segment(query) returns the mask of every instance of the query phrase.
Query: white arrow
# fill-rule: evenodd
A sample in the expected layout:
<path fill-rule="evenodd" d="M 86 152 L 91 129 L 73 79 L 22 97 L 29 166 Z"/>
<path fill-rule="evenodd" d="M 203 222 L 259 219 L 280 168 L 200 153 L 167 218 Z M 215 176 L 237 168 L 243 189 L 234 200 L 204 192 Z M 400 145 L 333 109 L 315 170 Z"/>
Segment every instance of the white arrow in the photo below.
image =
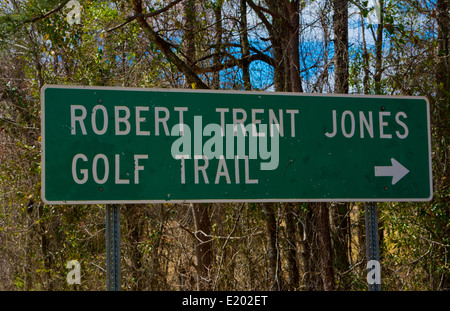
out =
<path fill-rule="evenodd" d="M 409 173 L 409 170 L 407 169 L 397 161 L 393 158 L 391 158 L 391 160 L 392 166 L 375 166 L 375 176 L 378 177 L 388 176 L 392 176 L 392 185 L 394 185 L 400 180 L 408 173 Z"/>

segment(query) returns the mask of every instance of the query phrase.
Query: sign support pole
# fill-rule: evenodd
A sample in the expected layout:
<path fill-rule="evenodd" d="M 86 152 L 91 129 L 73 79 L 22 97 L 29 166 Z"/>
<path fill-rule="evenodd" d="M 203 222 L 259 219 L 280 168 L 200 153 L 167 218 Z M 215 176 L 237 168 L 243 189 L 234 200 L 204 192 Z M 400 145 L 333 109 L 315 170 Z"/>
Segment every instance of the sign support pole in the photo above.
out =
<path fill-rule="evenodd" d="M 375 279 L 378 279 L 378 281 L 372 282 L 368 282 L 368 291 L 381 291 L 380 271 L 379 258 L 379 249 L 378 226 L 378 209 L 376 203 L 372 202 L 365 204 L 365 215 L 366 237 L 366 247 L 367 263 L 373 261 L 377 262 L 374 268 L 371 265 L 367 264 L 368 274 L 369 279 L 369 269 L 378 269 L 378 270 L 370 273 L 376 275 Z"/>
<path fill-rule="evenodd" d="M 107 291 L 120 291 L 121 286 L 120 283 L 120 272 L 121 268 L 120 261 L 120 209 L 119 205 L 116 204 L 112 205 L 106 205 L 106 265 Z"/>

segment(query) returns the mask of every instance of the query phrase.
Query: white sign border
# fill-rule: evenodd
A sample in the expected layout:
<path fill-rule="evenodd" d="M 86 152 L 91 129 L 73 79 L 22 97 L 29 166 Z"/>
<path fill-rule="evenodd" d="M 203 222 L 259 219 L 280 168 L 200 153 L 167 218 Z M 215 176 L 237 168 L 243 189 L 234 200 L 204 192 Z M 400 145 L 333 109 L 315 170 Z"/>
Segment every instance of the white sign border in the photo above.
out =
<path fill-rule="evenodd" d="M 269 92 L 257 91 L 217 90 L 191 89 L 178 89 L 121 87 L 101 86 L 58 85 L 46 84 L 41 88 L 41 199 L 46 204 L 138 204 L 161 203 L 228 203 L 239 202 L 258 203 L 281 202 L 422 202 L 431 201 L 433 197 L 433 188 L 432 169 L 431 146 L 430 109 L 430 105 L 426 96 L 379 95 L 344 94 L 322 93 Z M 322 199 L 324 198 L 307 199 L 238 199 L 186 200 L 86 200 L 50 201 L 45 198 L 45 90 L 49 88 L 103 90 L 157 92 L 192 93 L 236 94 L 245 95 L 261 95 L 304 96 L 327 97 L 377 98 L 384 99 L 422 99 L 426 101 L 427 115 L 428 149 L 430 195 L 428 198 L 374 198 L 369 199 L 365 198 L 352 199 L 344 198 Z"/>

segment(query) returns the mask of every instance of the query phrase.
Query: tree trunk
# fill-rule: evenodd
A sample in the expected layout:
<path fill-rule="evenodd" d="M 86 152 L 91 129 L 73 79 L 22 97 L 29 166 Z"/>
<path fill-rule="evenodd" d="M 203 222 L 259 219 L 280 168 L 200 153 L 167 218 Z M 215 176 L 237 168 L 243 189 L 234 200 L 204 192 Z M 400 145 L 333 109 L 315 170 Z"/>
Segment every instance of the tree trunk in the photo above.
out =
<path fill-rule="evenodd" d="M 250 47 L 248 38 L 247 21 L 247 5 L 246 0 L 240 0 L 240 36 L 242 56 L 242 64 L 241 66 L 243 74 L 244 90 L 251 90 L 250 69 L 249 71 L 250 64 L 249 60 L 250 54 Z"/>
<path fill-rule="evenodd" d="M 214 7 L 215 25 L 215 42 L 214 40 L 215 47 L 215 55 L 213 59 L 214 66 L 219 66 L 221 61 L 220 53 L 222 49 L 221 47 L 222 43 L 222 32 L 223 34 L 222 25 L 222 0 L 217 1 Z M 220 89 L 220 71 L 216 71 L 213 73 L 212 84 L 213 89 Z"/>
<path fill-rule="evenodd" d="M 363 60 L 364 75 L 363 80 L 363 90 L 364 94 L 368 94 L 369 92 L 369 77 L 370 79 L 369 54 L 367 48 L 365 36 L 365 34 L 364 19 L 362 13 L 360 17 L 361 23 L 362 34 L 363 54 L 362 56 Z"/>
<path fill-rule="evenodd" d="M 375 43 L 375 73 L 374 78 L 375 90 L 375 94 L 379 95 L 382 94 L 381 87 L 382 65 L 382 50 L 383 40 L 384 18 L 384 0 L 379 0 L 380 10 L 380 18 L 379 23 L 377 26 L 377 33 Z"/>
<path fill-rule="evenodd" d="M 195 238 L 194 243 L 196 260 L 197 276 L 197 290 L 202 291 L 211 290 L 211 272 L 213 260 L 212 245 L 212 241 L 210 237 L 211 231 L 211 225 L 209 215 L 209 204 L 191 204 L 192 208 L 195 227 L 195 233 L 194 231 Z"/>
<path fill-rule="evenodd" d="M 297 240 L 294 210 L 295 205 L 291 203 L 285 205 L 286 209 L 285 211 L 286 231 L 286 236 L 287 248 L 286 255 L 288 276 L 288 280 L 287 289 L 293 291 L 298 289 L 299 285 L 299 270 L 297 260 Z"/>
<path fill-rule="evenodd" d="M 300 72 L 299 45 L 300 45 L 299 36 L 299 0 L 294 0 L 292 1 L 286 1 L 286 6 L 287 18 L 289 25 L 288 27 L 289 31 L 288 44 L 289 62 L 290 84 L 292 92 L 303 92 L 301 81 Z"/>
<path fill-rule="evenodd" d="M 314 203 L 310 203 L 300 214 L 302 219 L 299 223 L 299 231 L 302 235 L 301 244 L 302 274 L 302 283 L 306 291 L 323 290 L 323 282 L 320 269 L 321 262 L 320 253 L 317 241 L 318 236 L 316 220 L 317 216 L 317 210 Z"/>
<path fill-rule="evenodd" d="M 334 290 L 334 277 L 333 260 L 331 240 L 330 233 L 329 210 L 327 203 L 316 203 L 315 207 L 316 217 L 316 224 L 318 239 L 318 246 L 320 253 L 321 260 L 321 264 L 320 269 L 323 282 L 323 290 L 328 291 Z"/>
<path fill-rule="evenodd" d="M 183 30 L 183 47 L 184 55 L 186 55 L 186 64 L 192 69 L 196 58 L 195 35 L 195 1 L 191 0 L 183 1 L 184 32 Z M 186 76 L 185 88 L 192 88 L 192 84 L 196 82 L 191 78 Z"/>
<path fill-rule="evenodd" d="M 349 67 L 348 44 L 348 0 L 333 0 L 334 10 L 333 20 L 334 28 L 334 37 L 335 55 L 334 59 L 335 63 L 335 93 L 340 93 L 347 94 L 349 90 L 349 85 L 348 81 L 349 77 Z"/>
<path fill-rule="evenodd" d="M 334 203 L 330 205 L 332 237 L 333 255 L 337 274 L 339 275 L 348 270 L 350 266 L 349 262 L 350 246 L 350 224 L 349 207 L 347 203 Z M 340 283 L 344 290 L 351 284 L 351 280 L 346 277 L 340 279 Z"/>
<path fill-rule="evenodd" d="M 340 93 L 347 94 L 349 91 L 349 66 L 348 43 L 348 0 L 333 0 L 334 12 L 333 18 L 334 30 L 334 37 L 335 55 L 334 59 L 335 65 L 335 93 Z M 349 262 L 348 258 L 350 226 L 349 225 L 350 219 L 348 205 L 345 203 L 335 203 L 330 205 L 331 218 L 333 226 L 333 248 L 337 271 L 343 272 L 349 269 Z M 341 283 L 345 287 L 348 283 L 341 279 Z"/>
<path fill-rule="evenodd" d="M 124 206 L 123 211 L 124 220 L 126 228 L 125 232 L 128 232 L 127 237 L 130 246 L 129 251 L 129 257 L 131 264 L 131 275 L 134 281 L 131 288 L 133 290 L 143 290 L 146 285 L 147 278 L 144 273 L 143 262 L 143 255 L 139 247 L 139 246 L 143 239 L 144 233 L 144 227 L 142 221 L 142 206 L 133 204 L 129 204 Z M 150 273 L 154 274 L 155 270 Z"/>
<path fill-rule="evenodd" d="M 275 90 L 283 92 L 291 91 L 287 87 L 286 77 L 289 75 L 285 72 L 288 70 L 288 66 L 285 65 L 286 59 L 286 55 L 285 50 L 283 47 L 283 43 L 284 43 L 282 30 L 280 26 L 281 22 L 276 20 L 273 22 L 274 34 L 274 38 L 271 37 L 271 42 L 273 47 L 274 61 L 275 64 L 274 69 L 274 80 Z"/>
<path fill-rule="evenodd" d="M 270 290 L 276 291 L 282 290 L 283 286 L 281 271 L 280 256 L 278 240 L 278 233 L 276 220 L 275 213 L 275 205 L 278 203 L 263 203 L 263 211 L 265 216 L 266 230 L 268 248 L 269 270 L 271 282 Z"/>
<path fill-rule="evenodd" d="M 274 65 L 274 83 L 276 91 L 289 92 L 302 92 L 300 72 L 299 51 L 299 0 L 288 1 L 280 0 L 266 0 L 267 10 L 272 16 L 272 23 L 269 25 L 267 20 L 263 21 L 268 29 L 273 51 Z M 256 6 L 253 1 L 246 0 L 254 9 L 260 18 L 264 20 L 264 16 L 261 16 L 261 8 Z"/>

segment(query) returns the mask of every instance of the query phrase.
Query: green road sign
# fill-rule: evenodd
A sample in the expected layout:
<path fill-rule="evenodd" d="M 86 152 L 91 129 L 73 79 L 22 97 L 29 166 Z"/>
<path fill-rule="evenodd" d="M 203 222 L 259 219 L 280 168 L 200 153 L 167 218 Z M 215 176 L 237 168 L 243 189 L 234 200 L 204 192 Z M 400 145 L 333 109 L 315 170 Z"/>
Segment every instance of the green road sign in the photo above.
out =
<path fill-rule="evenodd" d="M 250 92 L 179 90 L 61 86 L 46 85 L 42 90 L 42 198 L 45 202 L 58 204 L 180 202 L 230 202 L 243 201 L 264 202 L 295 201 L 426 201 L 432 198 L 429 104 L 424 97 L 371 96 Z"/>

